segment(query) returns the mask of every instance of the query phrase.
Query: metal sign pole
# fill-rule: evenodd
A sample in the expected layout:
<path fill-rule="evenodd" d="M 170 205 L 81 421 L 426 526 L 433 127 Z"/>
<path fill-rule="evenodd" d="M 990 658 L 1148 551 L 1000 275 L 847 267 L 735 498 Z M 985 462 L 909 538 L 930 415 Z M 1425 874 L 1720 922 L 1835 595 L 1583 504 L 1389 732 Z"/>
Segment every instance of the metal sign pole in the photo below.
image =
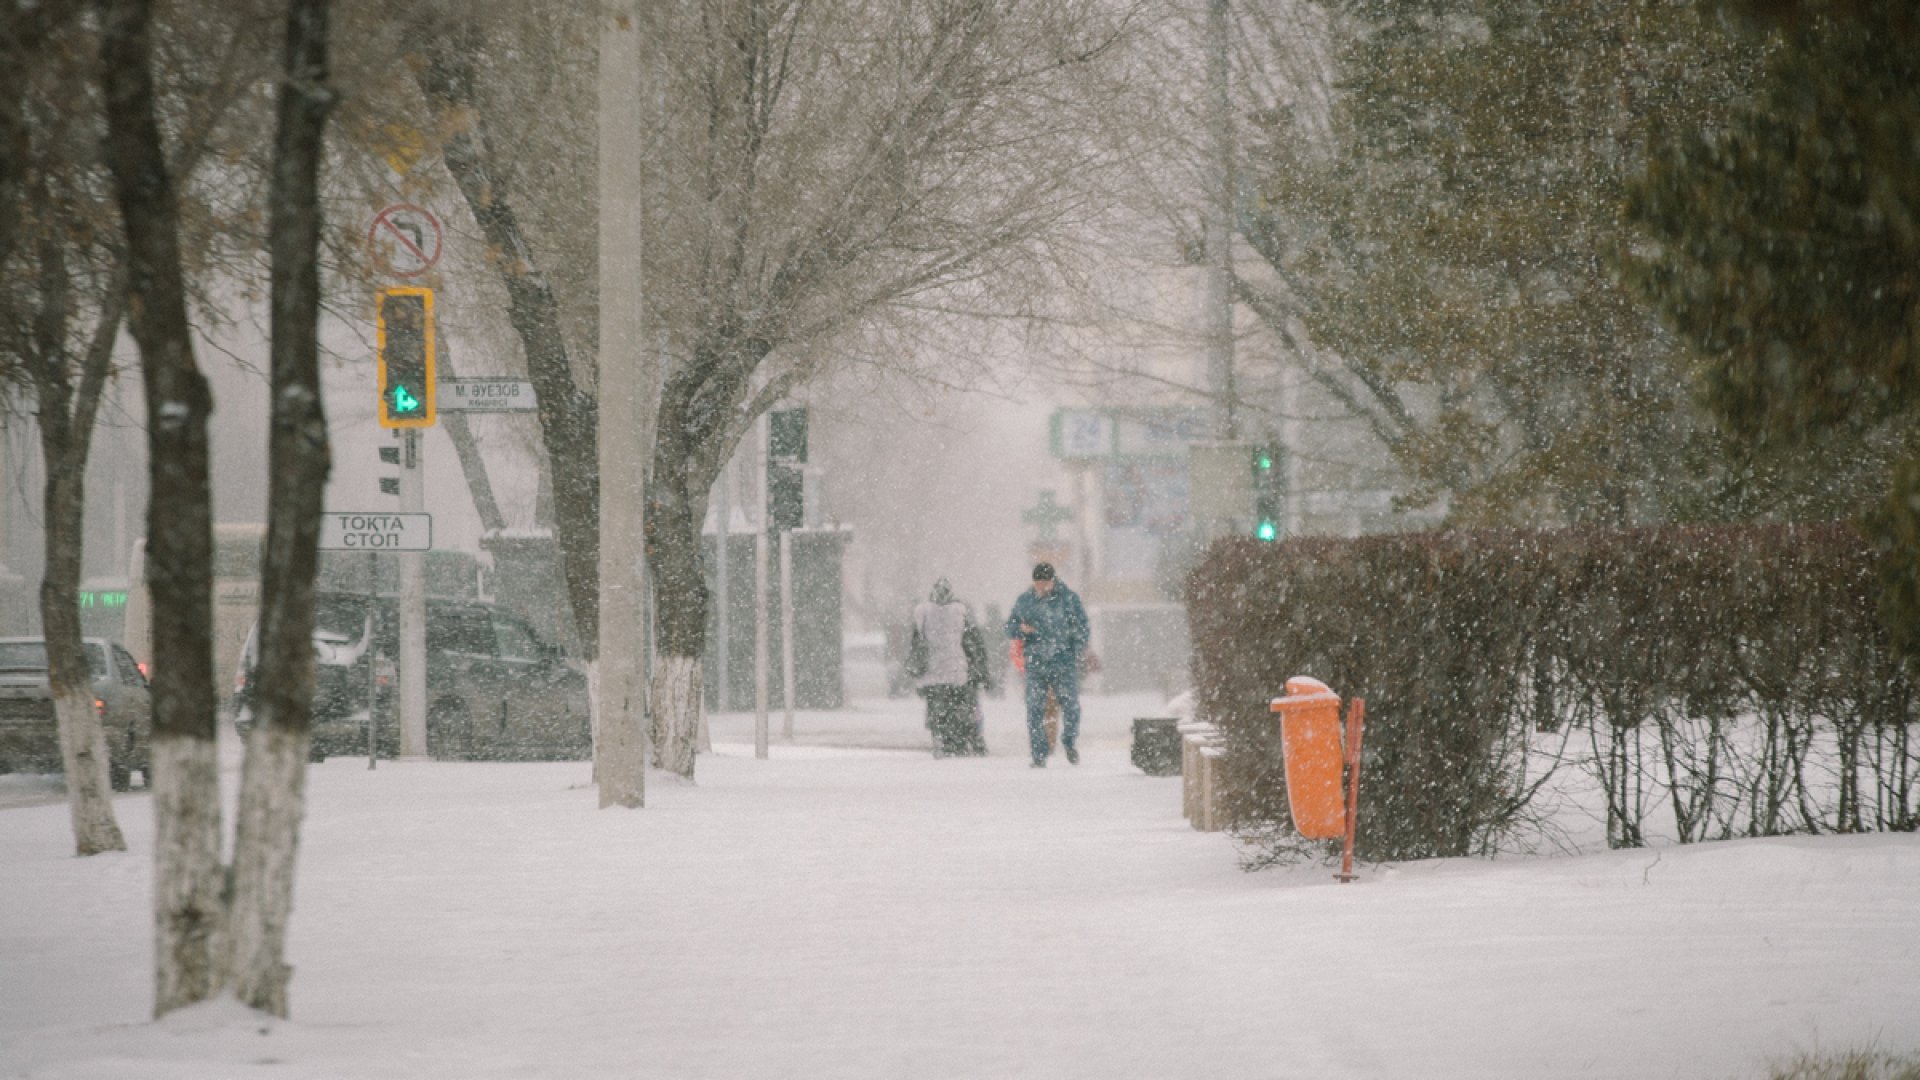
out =
<path fill-rule="evenodd" d="M 782 669 L 784 714 L 783 721 L 783 739 L 790 743 L 794 738 L 794 710 L 796 701 L 793 584 L 792 534 L 790 530 L 783 530 L 779 533 L 780 593 L 782 636 Z"/>
<path fill-rule="evenodd" d="M 378 693 L 377 630 L 378 593 L 377 553 L 369 551 L 367 559 L 367 588 L 368 606 L 364 631 L 365 637 L 364 654 L 367 666 L 367 742 L 369 771 L 375 769 L 377 762 L 376 726 Z"/>
<path fill-rule="evenodd" d="M 732 513 L 731 463 L 721 469 L 717 485 L 717 528 L 715 536 L 715 587 L 714 598 L 717 620 L 717 641 L 714 656 L 716 711 L 727 712 L 731 706 L 731 680 L 730 525 Z"/>
<path fill-rule="evenodd" d="M 769 521 L 767 511 L 767 439 L 768 421 L 764 413 L 756 425 L 759 508 L 754 542 L 755 564 L 755 757 L 761 759 L 768 758 L 769 668 Z"/>

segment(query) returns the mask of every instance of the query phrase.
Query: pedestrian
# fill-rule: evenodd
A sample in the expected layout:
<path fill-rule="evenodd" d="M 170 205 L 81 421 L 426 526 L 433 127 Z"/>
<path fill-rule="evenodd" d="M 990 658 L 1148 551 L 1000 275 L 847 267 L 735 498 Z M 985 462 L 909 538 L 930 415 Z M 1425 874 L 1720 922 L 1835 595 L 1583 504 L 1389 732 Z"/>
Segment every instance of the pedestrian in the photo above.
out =
<path fill-rule="evenodd" d="M 1007 637 L 1020 640 L 1026 675 L 1025 700 L 1033 768 L 1044 767 L 1050 750 L 1044 724 L 1050 692 L 1060 708 L 1062 723 L 1060 743 L 1070 764 L 1078 764 L 1077 740 L 1081 716 L 1079 697 L 1080 663 L 1089 639 L 1089 621 L 1079 596 L 1057 579 L 1053 565 L 1041 562 L 1032 570 L 1032 587 L 1017 598 L 1005 626 Z"/>
<path fill-rule="evenodd" d="M 934 584 L 927 601 L 916 606 L 913 613 L 913 643 L 909 650 L 918 668 L 918 692 L 926 699 L 927 721 L 936 757 L 986 754 L 981 730 L 978 691 L 986 681 L 986 649 L 968 607 L 954 596 L 949 582 L 943 577 Z"/>

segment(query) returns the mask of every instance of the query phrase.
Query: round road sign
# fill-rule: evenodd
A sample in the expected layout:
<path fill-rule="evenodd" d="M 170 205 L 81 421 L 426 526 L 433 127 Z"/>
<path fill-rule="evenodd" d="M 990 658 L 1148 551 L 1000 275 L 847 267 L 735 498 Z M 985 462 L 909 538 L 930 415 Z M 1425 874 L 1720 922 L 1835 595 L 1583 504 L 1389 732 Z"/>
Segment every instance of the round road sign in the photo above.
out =
<path fill-rule="evenodd" d="M 377 265 L 395 276 L 409 278 L 423 274 L 436 263 L 441 253 L 442 233 L 440 224 L 432 214 L 423 208 L 409 204 L 397 204 L 383 209 L 376 217 L 369 232 L 368 246 Z"/>

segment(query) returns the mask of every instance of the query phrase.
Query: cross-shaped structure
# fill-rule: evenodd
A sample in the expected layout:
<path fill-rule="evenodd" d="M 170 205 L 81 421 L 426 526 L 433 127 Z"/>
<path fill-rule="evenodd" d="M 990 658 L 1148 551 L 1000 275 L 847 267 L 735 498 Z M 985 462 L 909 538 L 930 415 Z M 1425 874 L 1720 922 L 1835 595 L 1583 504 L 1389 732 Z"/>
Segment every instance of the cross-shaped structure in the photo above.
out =
<path fill-rule="evenodd" d="M 1057 526 L 1071 520 L 1073 516 L 1073 509 L 1057 504 L 1053 489 L 1043 489 L 1035 506 L 1022 512 L 1022 521 L 1037 528 L 1039 542 L 1050 542 L 1055 539 L 1054 531 Z"/>

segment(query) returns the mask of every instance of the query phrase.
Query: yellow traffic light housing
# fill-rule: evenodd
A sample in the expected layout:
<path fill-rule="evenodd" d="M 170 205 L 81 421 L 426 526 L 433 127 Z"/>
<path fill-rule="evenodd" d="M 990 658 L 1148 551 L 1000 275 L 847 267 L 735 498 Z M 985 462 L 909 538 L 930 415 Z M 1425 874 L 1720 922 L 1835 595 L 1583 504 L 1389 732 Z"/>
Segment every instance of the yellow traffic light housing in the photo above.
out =
<path fill-rule="evenodd" d="M 381 426 L 388 428 L 426 428 L 436 423 L 435 366 L 435 326 L 433 289 L 423 287 L 380 288 L 377 300 L 378 416 Z"/>

